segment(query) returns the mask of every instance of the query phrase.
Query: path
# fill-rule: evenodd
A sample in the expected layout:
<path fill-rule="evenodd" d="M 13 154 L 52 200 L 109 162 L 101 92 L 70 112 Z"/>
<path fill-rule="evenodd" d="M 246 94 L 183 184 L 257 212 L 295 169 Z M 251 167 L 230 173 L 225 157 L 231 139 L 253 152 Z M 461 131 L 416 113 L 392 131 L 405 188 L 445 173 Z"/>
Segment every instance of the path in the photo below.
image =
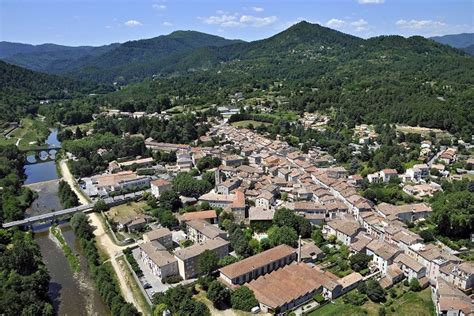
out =
<path fill-rule="evenodd" d="M 15 145 L 16 146 L 18 147 L 20 142 L 22 138 L 18 138 L 18 139 Z"/>
<path fill-rule="evenodd" d="M 123 249 L 134 245 L 123 246 L 119 246 L 114 243 L 106 232 L 100 219 L 99 214 L 95 213 L 90 213 L 89 218 L 92 226 L 95 227 L 94 233 L 99 246 L 107 255 L 115 271 L 120 288 L 125 301 L 132 303 L 143 315 L 147 315 L 142 309 L 135 299 L 127 284 L 124 272 L 124 269 L 128 269 L 128 267 L 123 267 L 118 263 L 117 258 L 122 253 Z M 88 204 L 90 203 L 78 188 L 74 178 L 71 173 L 67 165 L 67 160 L 64 159 L 60 161 L 60 167 L 63 180 L 67 182 L 78 197 L 81 204 Z"/>
<path fill-rule="evenodd" d="M 85 204 L 89 204 L 90 202 L 84 195 L 80 190 L 78 190 L 76 182 L 67 165 L 67 159 L 62 159 L 59 164 L 61 173 L 62 175 L 62 179 L 68 183 L 73 191 L 75 192 L 79 199 L 79 202 L 84 205 Z"/>

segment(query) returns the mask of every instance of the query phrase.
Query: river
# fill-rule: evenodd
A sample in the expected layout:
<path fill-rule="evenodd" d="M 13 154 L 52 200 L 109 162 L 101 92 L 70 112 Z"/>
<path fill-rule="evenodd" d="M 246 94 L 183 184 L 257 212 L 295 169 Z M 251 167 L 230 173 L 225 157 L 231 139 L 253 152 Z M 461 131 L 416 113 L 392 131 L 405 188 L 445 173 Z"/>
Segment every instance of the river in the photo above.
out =
<path fill-rule="evenodd" d="M 102 301 L 98 292 L 92 281 L 88 271 L 87 260 L 81 255 L 79 255 L 82 270 L 74 275 L 63 252 L 57 244 L 50 239 L 48 231 L 44 231 L 35 234 L 35 239 L 40 247 L 44 263 L 45 263 L 51 277 L 48 294 L 53 303 L 53 306 L 58 315 L 110 315 L 110 311 L 104 302 Z M 78 255 L 80 248 L 74 234 L 69 225 L 61 226 L 61 228 L 65 239 L 73 251 Z"/>
<path fill-rule="evenodd" d="M 46 181 L 57 179 L 58 177 L 55 161 L 51 161 L 43 162 L 40 160 L 33 164 L 29 164 L 24 166 L 26 177 L 25 184 L 29 184 Z M 61 142 L 57 139 L 58 129 L 52 129 L 45 143 L 50 147 L 61 147 Z M 30 162 L 36 161 L 35 155 L 31 155 L 26 158 Z M 49 154 L 45 151 L 40 154 L 41 158 L 45 158 Z M 53 149 L 52 157 L 54 158 L 55 152 Z"/>
<path fill-rule="evenodd" d="M 48 294 L 52 301 L 54 309 L 58 315 L 110 315 L 110 311 L 101 298 L 89 274 L 87 260 L 80 253 L 80 247 L 71 228 L 66 221 L 61 227 L 65 240 L 73 251 L 78 255 L 81 265 L 81 272 L 73 273 L 61 248 L 49 238 L 48 224 L 42 224 L 34 225 L 35 239 L 41 249 L 42 257 L 51 277 Z M 25 165 L 25 173 L 27 177 L 25 184 L 32 190 L 36 191 L 38 196 L 26 212 L 27 217 L 46 213 L 62 209 L 58 195 L 59 176 L 57 172 L 55 161 L 49 161 Z M 60 147 L 61 144 L 57 138 L 57 130 L 53 129 L 45 143 L 50 147 Z M 33 162 L 35 158 L 30 156 L 28 160 Z"/>

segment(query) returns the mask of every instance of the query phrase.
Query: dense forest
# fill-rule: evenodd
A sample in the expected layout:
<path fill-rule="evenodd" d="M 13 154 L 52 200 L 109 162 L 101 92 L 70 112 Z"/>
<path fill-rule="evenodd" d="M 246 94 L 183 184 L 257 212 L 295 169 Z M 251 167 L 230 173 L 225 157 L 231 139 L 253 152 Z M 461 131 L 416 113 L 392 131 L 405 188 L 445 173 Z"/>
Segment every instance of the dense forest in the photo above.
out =
<path fill-rule="evenodd" d="M 53 309 L 47 296 L 49 281 L 49 275 L 42 261 L 40 251 L 31 234 L 14 229 L 8 230 L 0 229 L 0 314 L 11 315 L 53 315 Z M 0 223 L 23 218 L 25 209 L 29 206 L 34 197 L 33 192 L 27 188 L 22 187 L 24 179 L 23 165 L 25 160 L 25 155 L 18 150 L 16 146 L 0 146 Z"/>

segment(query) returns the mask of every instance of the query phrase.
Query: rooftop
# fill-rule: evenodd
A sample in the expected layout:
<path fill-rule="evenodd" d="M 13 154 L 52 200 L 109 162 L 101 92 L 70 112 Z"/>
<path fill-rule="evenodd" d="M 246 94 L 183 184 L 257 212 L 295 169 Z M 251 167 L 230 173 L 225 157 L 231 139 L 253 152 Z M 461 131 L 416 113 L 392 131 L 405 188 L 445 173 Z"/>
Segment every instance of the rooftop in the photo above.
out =
<path fill-rule="evenodd" d="M 285 245 L 279 245 L 279 246 L 269 249 L 260 253 L 224 267 L 218 270 L 223 274 L 229 278 L 232 279 L 258 268 L 285 257 L 291 255 L 295 253 L 295 249 L 289 246 Z"/>
<path fill-rule="evenodd" d="M 221 238 L 216 238 L 214 239 L 210 239 L 206 240 L 203 244 L 196 244 L 192 246 L 185 248 L 177 250 L 174 253 L 176 258 L 183 260 L 186 260 L 198 256 L 206 250 L 210 250 L 212 251 L 224 246 L 228 245 L 230 243 Z"/>
<path fill-rule="evenodd" d="M 153 241 L 161 238 L 167 236 L 171 236 L 171 231 L 167 228 L 160 228 L 151 231 L 142 235 L 147 237 L 149 241 Z"/>

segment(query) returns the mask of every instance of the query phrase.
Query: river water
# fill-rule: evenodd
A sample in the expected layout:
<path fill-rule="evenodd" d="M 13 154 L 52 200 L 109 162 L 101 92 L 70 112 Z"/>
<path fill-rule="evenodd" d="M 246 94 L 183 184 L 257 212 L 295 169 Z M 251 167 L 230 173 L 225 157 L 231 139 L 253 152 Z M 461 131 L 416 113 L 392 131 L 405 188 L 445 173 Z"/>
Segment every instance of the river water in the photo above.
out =
<path fill-rule="evenodd" d="M 79 257 L 81 265 L 81 271 L 77 273 L 73 273 L 65 256 L 62 250 L 49 236 L 49 232 L 45 231 L 35 234 L 35 239 L 41 250 L 43 260 L 47 267 L 51 278 L 49 289 L 49 296 L 58 315 L 110 315 L 110 311 L 106 305 L 101 299 L 99 294 L 94 285 L 88 271 L 87 260 L 80 253 L 80 248 L 71 227 L 66 225 L 61 227 L 65 240 L 71 248 Z"/>
<path fill-rule="evenodd" d="M 25 165 L 24 167 L 26 176 L 25 184 L 29 184 L 46 181 L 57 179 L 58 177 L 55 161 L 40 162 L 42 161 L 40 159 L 37 163 Z M 61 147 L 61 142 L 57 139 L 58 129 L 53 129 L 47 139 L 46 144 L 50 147 Z M 35 156 L 31 155 L 26 158 L 30 162 L 36 161 Z M 40 153 L 41 158 L 45 158 L 48 154 L 46 151 Z M 52 157 L 54 157 L 54 150 Z"/>
<path fill-rule="evenodd" d="M 81 271 L 76 274 L 72 271 L 62 249 L 49 237 L 48 224 L 40 224 L 34 225 L 35 239 L 41 249 L 42 257 L 51 277 L 48 294 L 52 301 L 54 309 L 58 315 L 110 315 L 109 309 L 101 299 L 99 294 L 95 287 L 88 270 L 87 260 L 80 252 L 80 246 L 71 228 L 66 222 L 61 227 L 65 240 L 81 261 Z M 55 161 L 39 162 L 24 166 L 27 177 L 25 184 L 31 189 L 38 193 L 38 197 L 26 212 L 27 217 L 46 213 L 62 209 L 58 196 L 58 185 L 59 181 Z M 53 129 L 46 142 L 51 147 L 58 147 L 62 144 L 57 140 L 57 130 Z M 28 161 L 34 161 L 35 157 L 30 156 Z"/>

